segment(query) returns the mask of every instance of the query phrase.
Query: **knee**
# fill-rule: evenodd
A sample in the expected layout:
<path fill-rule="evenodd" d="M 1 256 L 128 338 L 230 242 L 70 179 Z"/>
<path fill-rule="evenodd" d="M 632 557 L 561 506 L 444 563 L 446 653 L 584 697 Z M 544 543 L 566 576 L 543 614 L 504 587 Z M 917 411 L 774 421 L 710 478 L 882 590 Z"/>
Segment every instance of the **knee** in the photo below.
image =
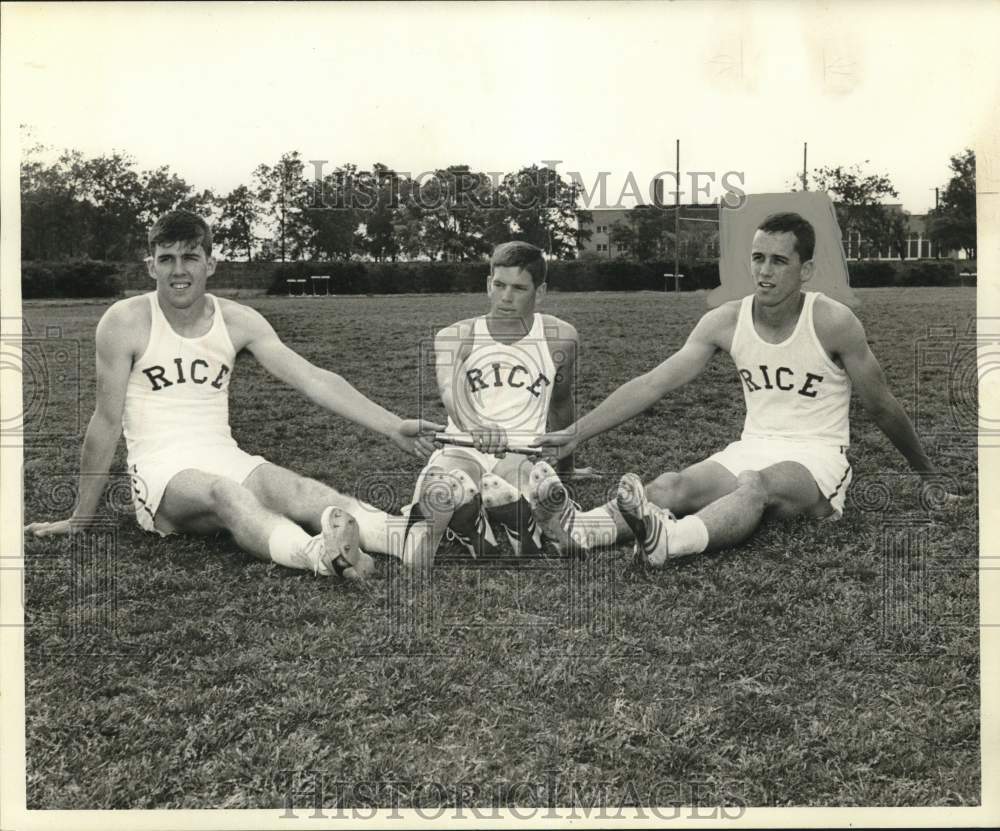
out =
<path fill-rule="evenodd" d="M 252 493 L 244 486 L 231 480 L 220 477 L 211 482 L 208 493 L 211 507 L 217 516 L 224 517 L 237 510 L 248 502 L 254 500 Z"/>
<path fill-rule="evenodd" d="M 769 496 L 765 480 L 759 472 L 754 470 L 747 470 L 740 472 L 737 476 L 737 488 L 747 494 L 761 510 L 767 507 Z"/>
<path fill-rule="evenodd" d="M 679 473 L 672 472 L 662 474 L 646 486 L 645 490 L 647 498 L 655 505 L 676 511 L 684 505 L 688 496 L 683 478 Z"/>

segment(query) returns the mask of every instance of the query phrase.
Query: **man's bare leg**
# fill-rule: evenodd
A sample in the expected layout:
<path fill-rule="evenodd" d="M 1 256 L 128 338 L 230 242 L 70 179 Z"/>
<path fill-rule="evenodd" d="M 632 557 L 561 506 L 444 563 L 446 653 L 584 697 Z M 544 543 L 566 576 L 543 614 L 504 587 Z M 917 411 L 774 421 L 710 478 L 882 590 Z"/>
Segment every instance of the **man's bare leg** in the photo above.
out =
<path fill-rule="evenodd" d="M 650 502 L 669 511 L 678 518 L 699 511 L 715 501 L 732 492 L 737 488 L 737 479 L 727 468 L 715 461 L 705 459 L 678 472 L 665 472 L 645 486 L 646 495 Z"/>
<path fill-rule="evenodd" d="M 254 494 L 263 506 L 295 523 L 311 533 L 319 533 L 323 512 L 332 505 L 352 516 L 358 526 L 360 548 L 387 554 L 388 538 L 388 515 L 354 497 L 340 493 L 328 485 L 271 463 L 265 463 L 254 469 L 243 484 Z M 374 560 L 362 550 L 355 568 L 360 577 L 370 576 L 375 570 Z"/>
<path fill-rule="evenodd" d="M 680 471 L 663 473 L 645 486 L 646 497 L 652 503 L 679 517 L 696 512 L 718 499 L 735 490 L 737 486 L 736 477 L 722 465 L 710 460 L 703 460 Z M 595 509 L 578 514 L 578 521 L 598 525 L 606 521 L 605 516 L 609 517 L 614 524 L 617 543 L 626 542 L 634 539 L 633 533 L 622 515 L 615 499 Z"/>
<path fill-rule="evenodd" d="M 619 487 L 618 504 L 623 517 L 629 524 L 646 559 L 651 565 L 660 566 L 670 558 L 731 547 L 747 539 L 758 526 L 767 509 L 783 518 L 807 512 L 819 516 L 827 514 L 832 510 L 807 469 L 798 462 L 785 461 L 759 471 L 743 471 L 735 478 L 736 486 L 734 490 L 709 504 L 696 513 L 677 520 L 647 499 L 640 481 L 633 473 L 624 475 Z"/>
<path fill-rule="evenodd" d="M 331 505 L 322 514 L 318 534 L 312 537 L 302 527 L 264 505 L 249 487 L 225 478 L 190 469 L 180 472 L 169 481 L 156 513 L 156 525 L 194 534 L 207 534 L 226 529 L 240 547 L 260 560 L 271 561 L 293 568 L 306 569 L 323 574 L 335 573 L 348 579 L 364 577 L 356 523 L 350 515 Z"/>
<path fill-rule="evenodd" d="M 551 480 L 555 473 L 550 466 L 536 469 L 535 477 L 541 490 L 534 500 L 545 518 L 543 527 L 547 536 L 554 537 L 562 543 L 583 549 L 613 545 L 635 539 L 632 530 L 622 514 L 616 498 L 589 511 L 576 511 L 557 484 Z M 679 515 L 694 513 L 737 488 L 736 478 L 726 468 L 714 461 L 704 460 L 681 471 L 664 473 L 645 486 L 646 498 L 653 504 Z"/>
<path fill-rule="evenodd" d="M 332 505 L 352 513 L 357 506 L 365 504 L 350 496 L 340 493 L 328 485 L 272 463 L 265 463 L 254 469 L 243 483 L 265 507 L 289 519 L 307 530 L 314 532 L 318 530 L 320 516 L 325 508 Z"/>
<path fill-rule="evenodd" d="M 325 484 L 273 464 L 267 464 L 256 468 L 245 483 L 265 506 L 307 528 L 318 528 L 320 516 L 327 506 L 333 505 L 350 514 L 358 523 L 361 549 L 393 556 L 401 560 L 405 560 L 405 548 L 408 540 L 411 546 L 411 558 L 431 544 L 430 540 L 441 536 L 434 529 L 434 520 L 413 530 L 408 517 L 394 517 L 352 496 L 342 494 Z M 429 482 L 438 480 L 444 470 L 438 469 L 429 475 L 426 468 L 418 480 L 414 502 L 419 502 L 421 493 Z M 375 565 L 371 557 L 362 550 L 358 567 L 365 577 L 374 571 Z M 419 517 L 424 521 L 430 517 Z"/>

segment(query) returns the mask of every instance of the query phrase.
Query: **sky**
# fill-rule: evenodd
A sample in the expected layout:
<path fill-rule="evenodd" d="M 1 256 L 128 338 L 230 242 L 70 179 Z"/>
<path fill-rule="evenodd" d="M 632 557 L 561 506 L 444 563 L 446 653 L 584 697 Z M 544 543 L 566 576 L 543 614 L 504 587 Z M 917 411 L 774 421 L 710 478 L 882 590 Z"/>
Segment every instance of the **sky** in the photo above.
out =
<path fill-rule="evenodd" d="M 89 155 L 126 150 L 143 169 L 166 165 L 193 185 L 223 193 L 249 180 L 253 167 L 296 149 L 306 158 L 369 167 L 377 161 L 411 174 L 461 162 L 479 170 L 504 172 L 557 159 L 562 173 L 577 172 L 588 190 L 604 170 L 609 204 L 617 202 L 631 174 L 646 196 L 655 173 L 674 170 L 675 139 L 681 142 L 682 201 L 692 201 L 690 175 L 695 170 L 715 175 L 701 201 L 721 196 L 723 175 L 749 193 L 787 190 L 802 168 L 804 143 L 808 143 L 808 166 L 861 164 L 866 171 L 889 173 L 907 210 L 919 214 L 934 206 L 934 188 L 948 182 L 948 160 L 996 123 L 1000 76 L 995 37 L 1000 28 L 998 4 L 645 2 L 641 3 L 437 4 L 74 4 L 2 5 L 4 123 L 29 124 L 35 141 L 58 148 L 75 148 Z"/>

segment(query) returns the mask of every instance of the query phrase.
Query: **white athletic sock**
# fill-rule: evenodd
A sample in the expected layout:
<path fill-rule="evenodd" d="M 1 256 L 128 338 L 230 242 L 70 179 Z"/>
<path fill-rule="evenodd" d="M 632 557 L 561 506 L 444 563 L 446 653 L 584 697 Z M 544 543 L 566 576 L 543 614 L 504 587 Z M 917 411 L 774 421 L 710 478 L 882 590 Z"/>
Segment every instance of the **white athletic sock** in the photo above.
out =
<path fill-rule="evenodd" d="M 388 526 L 390 517 L 386 512 L 378 510 L 368 505 L 362 505 L 351 510 L 351 514 L 358 523 L 359 533 L 359 547 L 367 552 L 374 552 L 382 554 L 390 554 L 388 542 Z"/>
<path fill-rule="evenodd" d="M 615 545 L 618 535 L 618 529 L 608 505 L 602 505 L 584 512 L 579 510 L 576 514 L 574 541 L 582 547 L 589 548 Z"/>
<path fill-rule="evenodd" d="M 709 540 L 708 530 L 704 522 L 696 515 L 692 514 L 676 521 L 669 533 L 669 553 L 670 557 L 700 553 L 706 550 Z"/>
<path fill-rule="evenodd" d="M 298 569 L 312 569 L 307 559 L 301 556 L 302 551 L 311 538 L 307 532 L 297 525 L 286 519 L 280 519 L 268 537 L 268 554 L 274 562 L 287 567 Z"/>

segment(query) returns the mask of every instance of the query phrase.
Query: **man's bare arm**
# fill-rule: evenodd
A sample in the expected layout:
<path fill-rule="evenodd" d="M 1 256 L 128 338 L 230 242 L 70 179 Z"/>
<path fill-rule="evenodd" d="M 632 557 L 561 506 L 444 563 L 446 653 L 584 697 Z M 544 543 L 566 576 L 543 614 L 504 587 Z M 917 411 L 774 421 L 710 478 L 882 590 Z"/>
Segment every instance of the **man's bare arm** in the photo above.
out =
<path fill-rule="evenodd" d="M 460 429 L 468 429 L 474 426 L 466 423 L 468 419 L 463 417 L 462 409 L 455 398 L 456 390 L 461 382 L 459 376 L 463 354 L 463 346 L 470 329 L 464 320 L 442 329 L 435 335 L 435 373 L 440 397 L 449 417 Z"/>
<path fill-rule="evenodd" d="M 646 410 L 668 393 L 692 380 L 702 372 L 714 354 L 722 345 L 722 332 L 725 326 L 725 310 L 717 309 L 703 316 L 681 348 L 654 369 L 623 384 L 595 408 L 570 427 L 556 433 L 550 433 L 539 442 L 543 446 L 573 447 L 617 426 Z"/>
<path fill-rule="evenodd" d="M 127 384 L 132 365 L 133 350 L 130 346 L 136 327 L 119 304 L 107 311 L 98 324 L 96 332 L 96 401 L 95 410 L 88 424 L 82 447 L 78 485 L 78 500 L 70 519 L 47 523 L 39 522 L 30 524 L 25 530 L 39 537 L 68 533 L 89 523 L 96 517 L 111 463 L 122 432 L 122 422 Z"/>
<path fill-rule="evenodd" d="M 240 340 L 268 372 L 293 387 L 314 403 L 328 410 L 389 438 L 406 451 L 425 457 L 434 450 L 433 441 L 428 436 L 436 430 L 444 429 L 442 425 L 420 421 L 405 421 L 365 396 L 340 375 L 316 366 L 284 344 L 264 317 L 250 307 L 238 306 L 235 312 L 241 332 Z"/>
<path fill-rule="evenodd" d="M 868 345 L 863 326 L 854 314 L 845 307 L 822 310 L 817 317 L 817 330 L 826 348 L 840 359 L 864 407 L 881 430 L 906 459 L 912 469 L 923 474 L 934 473 L 934 467 L 925 452 L 909 418 L 887 385 L 883 370 Z"/>
<path fill-rule="evenodd" d="M 575 398 L 575 375 L 578 346 L 578 334 L 574 326 L 560 320 L 558 337 L 554 344 L 556 354 L 563 357 L 556 367 L 556 372 L 550 404 L 547 430 L 552 431 L 560 431 L 572 425 L 576 419 Z M 574 456 L 572 452 L 559 459 L 557 468 L 560 473 L 568 474 L 575 471 Z"/>

